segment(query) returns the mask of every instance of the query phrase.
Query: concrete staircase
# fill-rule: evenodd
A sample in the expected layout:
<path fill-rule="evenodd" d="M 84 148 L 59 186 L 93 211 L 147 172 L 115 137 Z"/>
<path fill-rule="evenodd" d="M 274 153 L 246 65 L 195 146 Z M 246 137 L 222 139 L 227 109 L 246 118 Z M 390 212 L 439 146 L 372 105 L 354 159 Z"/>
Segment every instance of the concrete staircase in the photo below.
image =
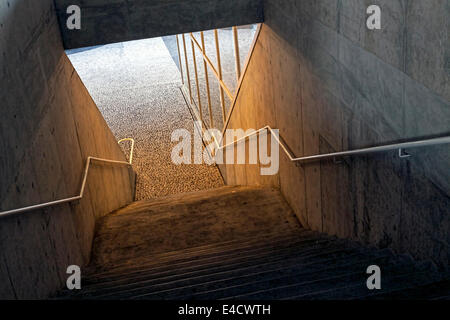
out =
<path fill-rule="evenodd" d="M 62 292 L 58 298 L 89 299 L 297 299 L 358 299 L 449 298 L 450 282 L 429 263 L 417 263 L 407 256 L 396 256 L 390 251 L 363 247 L 349 241 L 341 240 L 303 229 L 278 191 L 274 189 L 242 187 L 223 187 L 223 188 L 134 203 L 103 218 L 97 228 L 91 264 L 83 271 L 82 290 Z M 366 285 L 368 265 L 379 265 L 382 273 L 382 290 L 368 290 Z"/>

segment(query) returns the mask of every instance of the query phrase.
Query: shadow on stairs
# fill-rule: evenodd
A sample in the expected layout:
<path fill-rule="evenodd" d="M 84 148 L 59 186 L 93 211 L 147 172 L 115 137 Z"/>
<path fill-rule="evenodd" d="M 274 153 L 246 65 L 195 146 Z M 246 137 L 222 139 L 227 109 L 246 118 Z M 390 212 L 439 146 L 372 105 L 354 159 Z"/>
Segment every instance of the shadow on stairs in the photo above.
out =
<path fill-rule="evenodd" d="M 278 190 L 258 187 L 224 187 L 217 189 L 185 194 L 134 203 L 107 216 L 99 221 L 94 241 L 91 263 L 84 271 L 81 290 L 60 292 L 58 299 L 124 299 L 205 300 L 228 299 L 262 300 L 269 299 L 430 299 L 448 298 L 450 287 L 448 279 L 438 272 L 431 263 L 416 262 L 407 256 L 395 255 L 389 250 L 370 249 L 346 240 L 341 240 L 302 228 L 292 211 Z M 366 283 L 368 276 L 365 271 L 369 265 L 379 265 L 382 273 L 382 290 L 368 290 Z"/>

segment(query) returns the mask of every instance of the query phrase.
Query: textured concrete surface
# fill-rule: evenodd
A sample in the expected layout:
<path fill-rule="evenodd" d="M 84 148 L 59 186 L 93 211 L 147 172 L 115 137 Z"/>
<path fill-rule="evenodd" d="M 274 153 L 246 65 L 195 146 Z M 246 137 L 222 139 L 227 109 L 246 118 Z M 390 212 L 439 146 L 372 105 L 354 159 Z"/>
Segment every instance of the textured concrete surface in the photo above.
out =
<path fill-rule="evenodd" d="M 165 198 L 136 202 L 129 206 L 115 212 L 99 221 L 95 241 L 91 268 L 105 268 L 117 262 L 125 262 L 134 263 L 136 258 L 197 246 L 204 245 L 250 237 L 276 233 L 281 234 L 298 230 L 300 226 L 296 217 L 281 195 L 279 190 L 267 188 L 249 187 L 224 187 L 201 192 L 194 192 Z"/>
<path fill-rule="evenodd" d="M 379 250 L 302 228 L 278 189 L 255 187 L 224 187 L 217 189 L 137 202 L 115 212 L 100 221 L 94 244 L 92 264 L 84 269 L 82 280 L 83 290 L 65 290 L 57 295 L 57 299 L 89 299 L 112 300 L 136 299 L 163 300 L 186 300 L 251 299 L 266 300 L 282 299 L 297 300 L 386 299 L 446 299 L 450 291 L 450 274 L 439 272 L 432 263 L 420 261 L 416 262 L 407 255 L 394 255 L 391 250 Z M 370 265 L 377 265 L 382 271 L 382 286 L 377 290 L 368 290 L 366 268 Z"/>
<path fill-rule="evenodd" d="M 0 211 L 18 208 L 74 196 L 79 193 L 86 159 L 90 155 L 109 159 L 126 160 L 123 152 L 64 52 L 52 0 L 0 0 L 0 99 L 1 103 L 0 136 Z M 99 165 L 93 165 L 89 174 L 84 198 L 79 201 L 24 213 L 0 219 L 0 298 L 17 299 L 44 298 L 65 284 L 67 266 L 75 264 L 82 266 L 89 261 L 94 229 L 95 219 L 131 202 L 133 198 L 133 178 L 128 168 Z"/>
<path fill-rule="evenodd" d="M 64 45 L 66 49 L 77 48 L 103 44 L 178 34 L 184 32 L 190 32 L 262 22 L 263 18 L 262 0 L 155 0 L 116 0 L 112 3 L 108 0 L 56 0 L 57 13 L 59 18 Z M 82 20 L 81 30 L 68 30 L 66 26 L 67 15 L 66 8 L 70 5 L 77 5 L 81 8 Z"/>
<path fill-rule="evenodd" d="M 193 121 L 179 88 L 181 80 L 178 70 L 161 38 L 155 38 L 69 51 L 69 57 L 77 70 L 110 127 L 118 140 L 128 137 L 134 138 L 136 142 L 133 166 L 137 174 L 136 196 L 137 200 L 217 187 L 224 183 L 216 166 L 200 165 L 174 165 L 171 160 L 172 147 L 177 143 L 171 143 L 171 134 L 176 129 L 185 128 L 193 133 Z"/>
<path fill-rule="evenodd" d="M 447 54 L 450 46 L 448 35 L 449 12 L 448 1 L 361 1 L 357 0 L 303 1 L 287 1 L 267 0 L 265 4 L 265 23 L 240 94 L 230 127 L 257 128 L 267 124 L 280 129 L 280 134 L 297 156 L 318 154 L 450 134 L 450 110 Z M 411 254 L 417 258 L 430 258 L 443 267 L 448 267 L 450 255 L 450 149 L 448 145 L 408 150 L 412 157 L 400 160 L 395 152 L 348 159 L 337 164 L 332 161 L 316 162 L 297 168 L 281 154 L 279 175 L 271 180 L 256 174 L 256 166 L 227 166 L 225 176 L 228 184 L 256 184 L 279 185 L 284 195 L 302 223 L 312 229 Z M 369 4 L 379 4 L 382 10 L 382 31 L 370 31 L 365 27 L 366 17 L 365 10 Z"/>

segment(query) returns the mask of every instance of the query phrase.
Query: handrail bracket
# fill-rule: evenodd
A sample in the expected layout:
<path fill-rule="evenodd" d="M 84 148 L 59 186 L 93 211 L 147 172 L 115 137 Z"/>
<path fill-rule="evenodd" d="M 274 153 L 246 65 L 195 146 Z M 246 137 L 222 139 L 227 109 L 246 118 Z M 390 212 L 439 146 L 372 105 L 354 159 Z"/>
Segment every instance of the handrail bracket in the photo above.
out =
<path fill-rule="evenodd" d="M 399 158 L 403 159 L 408 158 L 409 158 L 412 156 L 406 152 L 403 148 L 399 148 L 398 150 L 398 154 Z"/>

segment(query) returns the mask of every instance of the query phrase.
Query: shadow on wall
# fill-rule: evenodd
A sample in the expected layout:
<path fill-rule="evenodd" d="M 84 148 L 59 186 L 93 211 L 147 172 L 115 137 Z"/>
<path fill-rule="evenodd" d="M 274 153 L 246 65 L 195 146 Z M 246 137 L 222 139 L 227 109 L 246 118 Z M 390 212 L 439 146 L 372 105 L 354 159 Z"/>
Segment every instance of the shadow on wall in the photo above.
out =
<path fill-rule="evenodd" d="M 86 159 L 89 155 L 124 161 L 125 157 L 105 122 L 64 52 L 52 0 L 31 1 L 19 0 L 0 1 L 0 20 L 1 28 L 0 47 L 4 53 L 0 55 L 0 72 L 2 111 L 0 122 L 1 149 L 6 151 L 0 155 L 0 211 L 18 208 L 72 196 L 78 192 Z M 132 182 L 128 169 L 96 166 L 88 178 L 87 195 L 80 202 L 61 205 L 0 219 L 0 298 L 11 299 L 44 298 L 62 287 L 65 282 L 67 267 L 72 264 L 85 265 L 89 259 L 96 218 L 132 201 Z"/>
<path fill-rule="evenodd" d="M 423 42 L 413 41 L 415 32 L 445 36 L 440 30 L 441 26 L 422 22 L 436 20 L 448 25 L 448 11 L 413 1 L 405 8 L 399 7 L 397 1 L 379 1 L 384 9 L 386 26 L 397 26 L 378 33 L 364 29 L 365 9 L 363 4 L 357 4 L 328 7 L 325 2 L 285 2 L 273 0 L 265 3 L 265 21 L 229 126 L 233 128 L 257 128 L 267 124 L 280 129 L 280 134 L 297 156 L 339 151 L 431 137 L 450 135 L 450 107 L 448 90 L 431 81 L 432 77 L 445 78 L 444 62 L 437 67 L 423 68 L 426 61 L 415 58 L 425 50 L 432 56 L 445 55 L 445 39 L 423 39 L 429 45 L 423 49 Z M 399 252 L 408 252 L 418 259 L 432 259 L 442 267 L 449 265 L 450 195 L 450 149 L 448 145 L 408 150 L 412 157 L 400 160 L 396 152 L 348 159 L 339 164 L 327 161 L 309 164 L 298 168 L 281 156 L 279 179 L 281 190 L 303 224 L 312 229 L 378 246 L 391 248 Z M 246 184 L 271 183 L 254 174 L 253 167 L 226 167 L 227 183 Z M 394 56 L 384 51 L 407 55 L 406 65 L 397 63 Z M 349 11 L 357 13 L 360 20 L 350 19 Z M 357 39 L 352 32 L 361 29 L 362 33 Z M 405 19 L 393 19 L 407 11 Z M 443 2 L 436 2 L 437 7 L 443 6 Z M 424 76 L 418 77 L 418 68 Z M 422 10 L 420 16 L 414 14 Z"/>
<path fill-rule="evenodd" d="M 81 48 L 66 50 L 66 54 L 68 55 L 78 53 L 84 52 L 99 48 L 105 46 L 103 45 L 97 45 L 99 46 L 94 46 Z"/>

